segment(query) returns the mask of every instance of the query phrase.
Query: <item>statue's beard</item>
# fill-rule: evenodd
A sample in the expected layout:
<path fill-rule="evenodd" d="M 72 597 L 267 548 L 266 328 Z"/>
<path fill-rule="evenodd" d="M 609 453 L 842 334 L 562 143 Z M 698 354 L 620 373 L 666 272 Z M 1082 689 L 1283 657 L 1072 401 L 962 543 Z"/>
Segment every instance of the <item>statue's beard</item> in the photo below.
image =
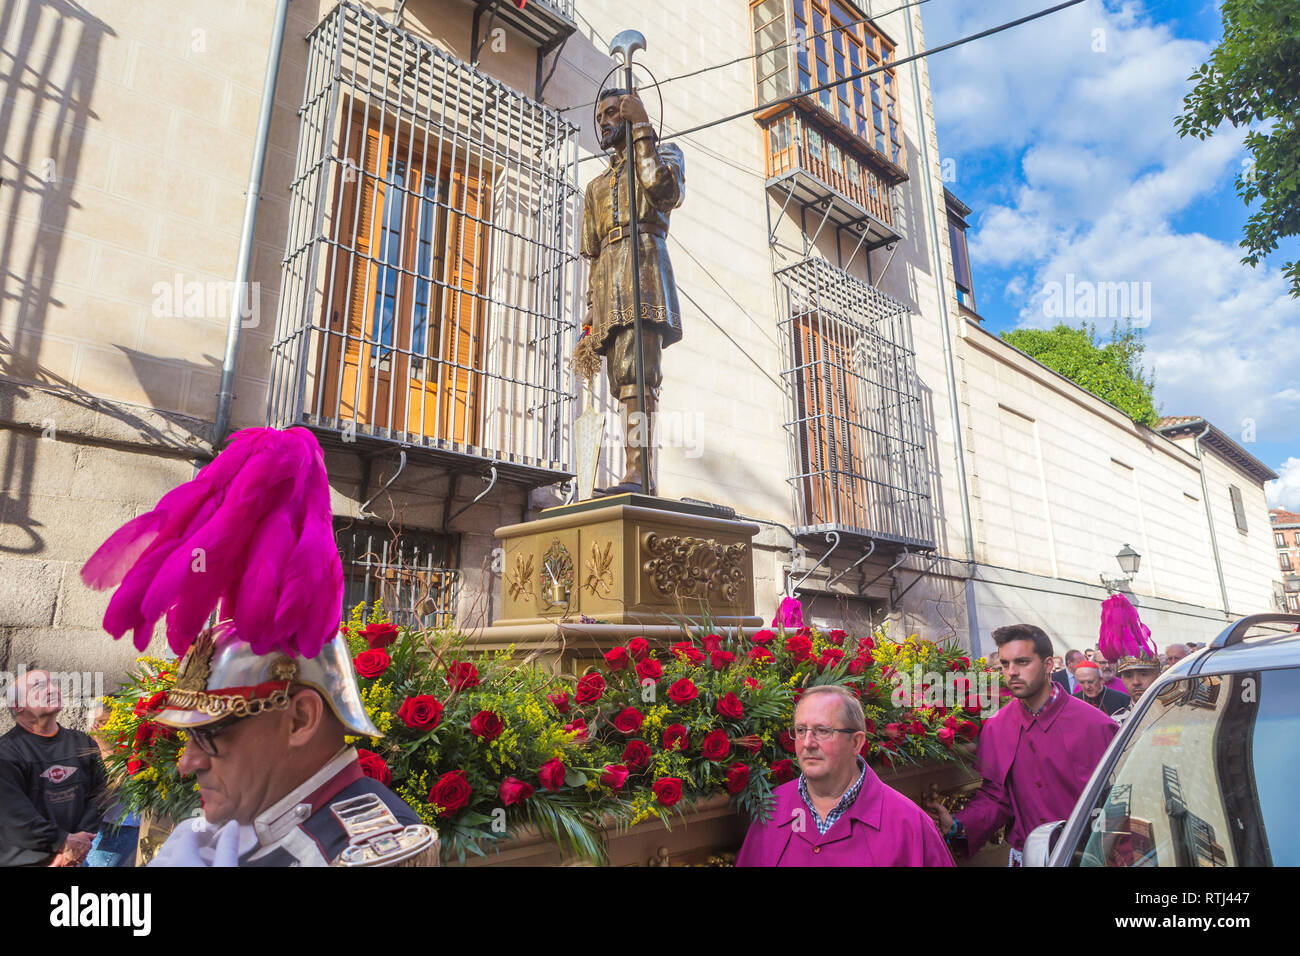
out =
<path fill-rule="evenodd" d="M 600 142 L 602 149 L 608 150 L 614 148 L 623 140 L 626 123 L 623 121 L 606 133 L 602 134 Z"/>

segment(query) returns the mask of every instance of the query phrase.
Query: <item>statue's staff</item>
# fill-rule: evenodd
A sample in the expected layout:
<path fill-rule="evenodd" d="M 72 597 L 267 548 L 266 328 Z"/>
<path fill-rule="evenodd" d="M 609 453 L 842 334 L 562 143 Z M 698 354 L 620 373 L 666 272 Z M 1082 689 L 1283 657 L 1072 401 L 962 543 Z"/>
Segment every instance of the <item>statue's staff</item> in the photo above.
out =
<path fill-rule="evenodd" d="M 639 422 L 638 434 L 642 450 L 642 493 L 652 494 L 652 470 L 647 411 L 645 379 L 638 213 L 635 151 L 630 122 L 624 118 L 624 154 L 627 166 L 629 221 L 633 281 L 635 356 L 635 365 Z M 625 30 L 615 36 L 610 47 L 610 55 L 619 54 L 624 65 L 625 88 L 630 95 L 633 91 L 633 54 L 638 50 L 646 50 L 646 41 L 642 34 L 634 30 Z"/>

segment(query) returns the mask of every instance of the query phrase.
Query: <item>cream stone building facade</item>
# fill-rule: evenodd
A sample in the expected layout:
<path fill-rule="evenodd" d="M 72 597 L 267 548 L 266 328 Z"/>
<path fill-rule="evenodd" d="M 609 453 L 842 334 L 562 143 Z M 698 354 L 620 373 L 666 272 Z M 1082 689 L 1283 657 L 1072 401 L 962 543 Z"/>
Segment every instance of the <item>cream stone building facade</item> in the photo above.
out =
<path fill-rule="evenodd" d="M 493 621 L 502 579 L 493 531 L 572 495 L 573 419 L 589 399 L 609 413 L 607 395 L 586 396 L 566 370 L 586 288 L 575 223 L 582 186 L 607 168 L 593 137 L 590 101 L 611 67 L 609 39 L 630 27 L 648 39 L 641 61 L 661 80 L 663 130 L 685 153 L 687 198 L 673 216 L 668 246 L 682 294 L 684 340 L 664 353 L 658 493 L 719 503 L 763 524 L 754 555 L 759 614 L 770 617 L 783 592 L 799 592 L 816 621 L 895 621 L 898 629 L 988 648 L 991 628 L 1022 619 L 1043 625 L 1063 647 L 1092 645 L 1116 550 L 1129 543 L 1144 557 L 1131 591 L 1160 642 L 1207 639 L 1230 616 L 1271 608 L 1278 574 L 1261 483 L 1272 474 L 1231 443 L 1146 428 L 990 335 L 958 301 L 926 63 L 921 59 L 836 94 L 675 135 L 807 86 L 925 48 L 920 9 L 803 0 L 630 6 L 613 0 L 354 3 L 293 0 L 286 9 L 263 165 L 253 163 L 278 7 L 274 0 L 15 2 L 0 14 L 4 294 L 0 302 L 0 669 L 40 665 L 119 672 L 134 652 L 97 634 L 107 596 L 86 591 L 76 572 L 102 539 L 212 457 L 226 364 L 230 427 L 309 424 L 325 443 L 351 600 L 381 596 L 404 616 L 477 628 Z M 244 292 L 235 285 L 250 175 L 261 182 Z"/>

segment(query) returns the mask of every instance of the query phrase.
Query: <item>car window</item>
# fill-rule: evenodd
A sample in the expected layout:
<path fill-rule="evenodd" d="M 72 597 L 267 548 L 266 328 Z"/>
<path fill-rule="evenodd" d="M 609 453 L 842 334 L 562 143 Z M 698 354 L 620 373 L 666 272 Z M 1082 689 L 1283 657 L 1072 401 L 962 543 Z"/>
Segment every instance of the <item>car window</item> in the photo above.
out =
<path fill-rule="evenodd" d="M 1291 745 L 1300 737 L 1300 668 L 1223 675 L 1201 675 L 1172 683 L 1154 700 L 1130 738 L 1090 812 L 1088 827 L 1070 863 L 1081 866 L 1300 866 L 1300 820 L 1294 813 L 1295 794 L 1300 787 L 1300 761 L 1295 760 Z"/>

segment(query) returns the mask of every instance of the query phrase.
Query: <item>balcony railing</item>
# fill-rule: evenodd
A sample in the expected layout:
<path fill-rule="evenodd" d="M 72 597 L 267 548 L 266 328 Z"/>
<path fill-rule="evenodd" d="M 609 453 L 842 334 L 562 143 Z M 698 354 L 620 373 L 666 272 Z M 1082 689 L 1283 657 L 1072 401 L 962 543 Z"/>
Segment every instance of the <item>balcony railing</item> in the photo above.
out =
<path fill-rule="evenodd" d="M 778 178 L 789 171 L 804 171 L 842 195 L 890 228 L 894 228 L 895 218 L 893 192 L 889 180 L 855 153 L 841 146 L 836 138 L 797 109 L 791 108 L 770 121 L 766 129 L 767 145 L 767 171 L 769 179 Z"/>
<path fill-rule="evenodd" d="M 490 461 L 516 476 L 546 484 L 571 471 L 570 427 L 573 397 L 565 360 L 576 334 L 570 304 L 574 256 L 570 237 L 576 211 L 576 128 L 553 111 L 350 2 L 341 3 L 312 31 L 276 332 L 273 340 L 268 422 L 276 426 L 307 425 L 325 439 L 359 445 L 401 445 L 415 456 L 447 461 Z"/>
<path fill-rule="evenodd" d="M 925 415 L 916 371 L 909 312 L 904 305 L 819 258 L 803 260 L 776 272 L 781 291 L 781 325 L 791 412 L 787 425 L 791 448 L 796 529 L 800 534 L 832 531 L 923 549 L 934 548 L 935 537 L 927 461 Z"/>

